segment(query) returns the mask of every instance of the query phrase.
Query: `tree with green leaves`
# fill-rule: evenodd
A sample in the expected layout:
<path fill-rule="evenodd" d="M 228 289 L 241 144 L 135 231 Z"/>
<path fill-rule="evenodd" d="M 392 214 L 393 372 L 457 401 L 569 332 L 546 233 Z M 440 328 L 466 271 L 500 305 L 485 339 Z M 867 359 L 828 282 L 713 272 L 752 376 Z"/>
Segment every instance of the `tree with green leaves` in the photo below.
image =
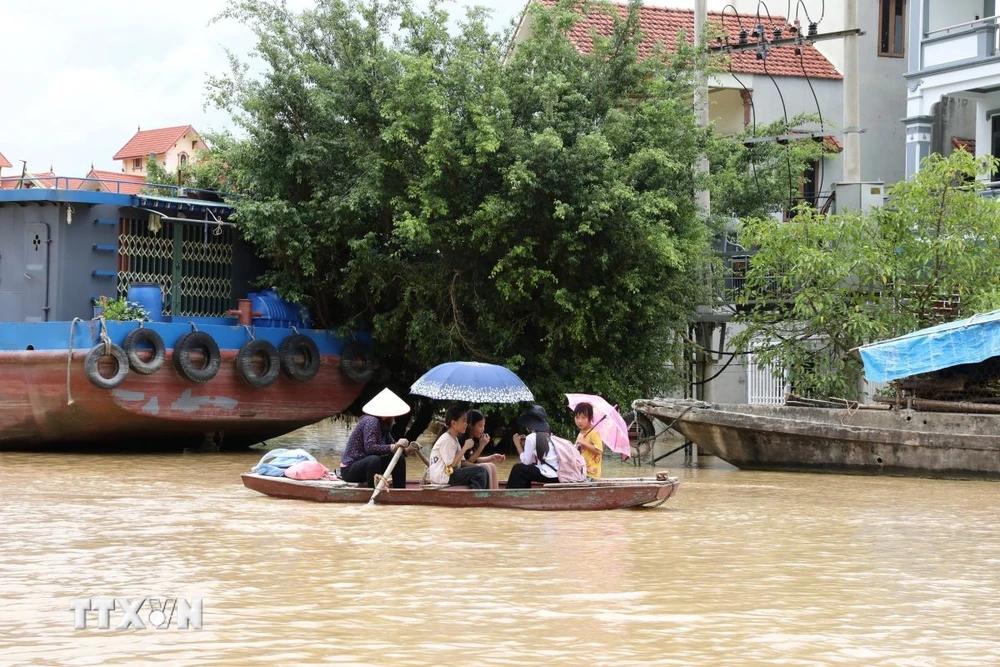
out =
<path fill-rule="evenodd" d="M 235 1 L 223 17 L 253 28 L 258 40 L 251 62 L 232 58 L 232 71 L 211 81 L 212 101 L 230 112 L 245 137 L 220 149 L 229 189 L 240 196 L 237 222 L 272 267 L 265 279 L 287 298 L 311 305 L 321 325 L 371 328 L 384 374 L 375 381 L 402 390 L 423 370 L 445 360 L 470 359 L 501 363 L 520 373 L 543 403 L 560 405 L 566 390 L 597 392 L 620 404 L 667 389 L 678 380 L 666 363 L 676 357 L 698 304 L 706 303 L 712 229 L 699 219 L 693 198 L 693 164 L 701 150 L 732 156 L 712 178 L 733 181 L 732 169 L 750 175 L 746 153 L 710 140 L 709 130 L 696 127 L 691 105 L 696 55 L 688 46 L 639 58 L 638 0 L 622 15 L 611 6 L 569 1 L 528 6 L 531 36 L 514 44 L 487 29 L 483 9 L 471 10 L 453 31 L 440 1 L 421 12 L 405 1 L 320 0 L 302 13 L 262 0 Z M 567 36 L 583 11 L 607 11 L 615 27 L 610 38 L 595 37 L 592 50 L 583 54 Z M 726 215 L 745 212 L 737 199 L 720 198 Z M 772 190 L 771 201 L 784 202 L 795 182 Z M 753 212 L 768 206 L 763 197 L 754 199 Z"/>
<path fill-rule="evenodd" d="M 959 150 L 946 159 L 936 154 L 926 158 L 914 179 L 898 183 L 889 190 L 888 205 L 868 211 L 825 216 L 803 207 L 789 224 L 769 219 L 748 220 L 742 231 L 744 239 L 755 248 L 742 299 L 747 308 L 738 319 L 748 327 L 732 341 L 736 349 L 755 349 L 762 363 L 777 362 L 784 366 L 798 389 L 819 396 L 857 397 L 863 370 L 859 357 L 847 353 L 858 346 L 1000 306 L 1000 265 L 995 261 L 1000 245 L 1000 202 L 982 195 L 984 176 L 996 172 L 997 162 L 993 157 L 976 158 Z"/>

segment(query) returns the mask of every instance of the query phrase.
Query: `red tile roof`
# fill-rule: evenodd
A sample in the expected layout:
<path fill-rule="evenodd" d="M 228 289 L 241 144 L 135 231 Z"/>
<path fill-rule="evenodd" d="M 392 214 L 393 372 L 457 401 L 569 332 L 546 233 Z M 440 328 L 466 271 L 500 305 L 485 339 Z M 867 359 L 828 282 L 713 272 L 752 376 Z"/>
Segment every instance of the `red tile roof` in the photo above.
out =
<path fill-rule="evenodd" d="M 81 180 L 76 190 L 88 186 L 92 186 L 99 183 L 102 189 L 108 192 L 126 194 L 138 194 L 146 184 L 146 178 L 140 175 L 131 175 L 123 173 L 92 169 L 85 178 L 94 180 Z"/>
<path fill-rule="evenodd" d="M 127 159 L 141 157 L 146 157 L 151 154 L 161 154 L 167 152 L 187 131 L 196 132 L 191 125 L 185 125 L 137 132 L 113 157 L 114 160 Z"/>
<path fill-rule="evenodd" d="M 48 189 L 55 188 L 56 180 L 56 174 L 51 171 L 34 173 L 29 171 L 23 178 L 20 174 L 0 178 L 0 189 L 16 189 L 20 180 L 24 181 L 23 187 L 29 186 Z"/>
<path fill-rule="evenodd" d="M 963 149 L 973 155 L 975 155 L 976 149 L 976 140 L 972 139 L 956 137 L 952 136 L 951 141 L 954 148 L 959 149 Z"/>
<path fill-rule="evenodd" d="M 0 168 L 8 168 L 12 166 L 11 164 L 5 157 L 1 152 L 0 155 Z"/>
<path fill-rule="evenodd" d="M 758 60 L 756 50 L 731 53 L 732 71 L 740 73 L 765 74 L 765 63 L 768 73 L 774 76 L 804 77 L 804 73 L 813 78 L 839 79 L 843 78 L 830 61 L 812 46 L 803 45 L 801 56 L 796 53 L 793 45 L 768 48 L 766 60 Z M 694 27 L 694 12 L 690 10 L 643 5 L 640 10 L 640 29 L 645 39 L 639 47 L 640 57 L 647 57 L 660 42 L 668 52 L 675 50 L 677 33 L 684 30 L 687 43 L 693 43 Z M 586 53 L 592 51 L 593 33 L 605 37 L 613 33 L 613 18 L 597 7 L 583 14 L 582 19 L 575 24 L 568 35 L 579 51 Z M 757 20 L 755 16 L 737 16 L 731 12 L 724 14 L 709 11 L 709 23 L 714 27 L 724 26 L 732 45 L 738 44 L 741 25 L 749 32 L 754 30 Z M 773 19 L 765 19 L 763 23 L 766 34 L 773 37 L 773 27 L 782 27 L 785 38 L 791 35 L 785 17 L 772 14 Z M 627 16 L 628 8 L 625 4 L 613 3 L 621 18 Z M 555 0 L 540 0 L 543 4 L 552 5 Z"/>
<path fill-rule="evenodd" d="M 46 189 L 79 189 L 83 182 L 82 179 L 57 176 L 52 170 L 38 173 L 29 172 L 23 177 L 19 174 L 0 178 L 0 190 L 10 190 L 18 188 L 18 184 L 23 181 L 22 188 L 27 187 Z"/>

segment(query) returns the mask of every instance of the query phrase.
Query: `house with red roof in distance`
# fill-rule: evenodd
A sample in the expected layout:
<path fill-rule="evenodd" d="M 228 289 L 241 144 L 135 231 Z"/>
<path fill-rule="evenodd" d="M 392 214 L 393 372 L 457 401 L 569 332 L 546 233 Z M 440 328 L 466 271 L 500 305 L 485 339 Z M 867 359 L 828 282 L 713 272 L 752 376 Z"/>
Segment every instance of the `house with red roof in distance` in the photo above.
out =
<path fill-rule="evenodd" d="M 0 153 L 0 175 L 2 175 L 3 168 L 10 168 L 12 165 L 2 153 Z"/>
<path fill-rule="evenodd" d="M 77 178 L 60 177 L 51 168 L 46 172 L 33 172 L 25 170 L 21 173 L 0 177 L 0 190 L 25 189 L 35 188 L 40 189 L 77 189 L 82 181 Z"/>
<path fill-rule="evenodd" d="M 146 177 L 139 175 L 122 173 L 96 169 L 92 167 L 77 189 L 88 191 L 103 192 L 132 195 L 139 194 L 146 184 Z"/>
<path fill-rule="evenodd" d="M 177 169 L 197 160 L 197 155 L 206 148 L 205 142 L 192 126 L 186 125 L 148 130 L 139 130 L 112 158 L 122 161 L 122 174 L 146 177 L 149 159 L 155 159 L 166 171 L 175 172 Z"/>

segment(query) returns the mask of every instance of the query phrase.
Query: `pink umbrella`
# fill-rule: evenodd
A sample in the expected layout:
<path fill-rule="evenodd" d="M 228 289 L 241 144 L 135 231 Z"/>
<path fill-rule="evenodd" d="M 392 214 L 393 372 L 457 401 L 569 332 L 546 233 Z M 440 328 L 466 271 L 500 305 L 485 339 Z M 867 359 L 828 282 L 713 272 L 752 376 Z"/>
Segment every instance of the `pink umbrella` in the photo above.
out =
<path fill-rule="evenodd" d="M 574 409 L 580 403 L 590 403 L 593 408 L 595 428 L 600 435 L 603 442 L 609 449 L 624 456 L 631 456 L 631 446 L 629 441 L 627 424 L 618 412 L 617 407 L 610 404 L 603 398 L 597 395 L 566 393 L 570 409 Z"/>

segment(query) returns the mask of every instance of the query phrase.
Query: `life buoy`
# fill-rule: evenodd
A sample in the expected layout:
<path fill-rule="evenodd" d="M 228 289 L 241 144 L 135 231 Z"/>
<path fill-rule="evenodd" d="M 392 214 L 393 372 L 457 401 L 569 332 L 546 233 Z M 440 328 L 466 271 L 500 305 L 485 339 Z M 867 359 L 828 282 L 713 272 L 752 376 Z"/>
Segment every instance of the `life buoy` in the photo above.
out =
<path fill-rule="evenodd" d="M 301 334 L 295 334 L 285 338 L 281 343 L 278 352 L 282 372 L 289 378 L 295 381 L 304 382 L 312 379 L 318 374 L 320 367 L 320 354 L 317 344 L 308 336 Z M 296 359 L 301 356 L 301 363 Z"/>
<path fill-rule="evenodd" d="M 129 367 L 138 373 L 148 375 L 157 372 L 162 366 L 166 358 L 165 346 L 161 336 L 154 330 L 146 328 L 136 328 L 128 333 L 124 339 L 122 347 L 128 359 Z M 152 347 L 153 355 L 148 361 L 144 361 L 138 350 Z"/>
<path fill-rule="evenodd" d="M 97 343 L 87 354 L 84 361 L 85 372 L 88 378 L 95 386 L 105 389 L 112 389 L 120 385 L 127 376 L 129 369 L 128 359 L 122 348 L 114 344 L 110 344 L 110 354 L 106 355 L 106 348 L 104 343 Z M 102 375 L 99 370 L 99 362 L 104 356 L 111 356 L 117 365 L 116 373 L 109 378 Z"/>
<path fill-rule="evenodd" d="M 174 347 L 173 360 L 176 369 L 184 377 L 196 383 L 204 383 L 215 377 L 221 368 L 221 354 L 218 345 L 208 333 L 193 331 L 181 336 Z M 195 366 L 192 361 L 192 352 L 196 350 L 200 350 L 204 359 L 204 363 L 200 368 Z"/>
<path fill-rule="evenodd" d="M 353 382 L 360 384 L 364 384 L 371 380 L 375 371 L 375 363 L 372 351 L 368 345 L 355 341 L 344 345 L 341 354 L 341 371 L 343 375 Z"/>
<path fill-rule="evenodd" d="M 238 373 L 245 383 L 255 388 L 264 388 L 272 384 L 278 377 L 280 370 L 279 353 L 273 344 L 263 339 L 255 339 L 246 342 L 238 351 L 235 362 Z M 258 373 L 255 367 L 254 360 L 258 356 L 262 356 L 264 361 L 262 371 Z"/>

